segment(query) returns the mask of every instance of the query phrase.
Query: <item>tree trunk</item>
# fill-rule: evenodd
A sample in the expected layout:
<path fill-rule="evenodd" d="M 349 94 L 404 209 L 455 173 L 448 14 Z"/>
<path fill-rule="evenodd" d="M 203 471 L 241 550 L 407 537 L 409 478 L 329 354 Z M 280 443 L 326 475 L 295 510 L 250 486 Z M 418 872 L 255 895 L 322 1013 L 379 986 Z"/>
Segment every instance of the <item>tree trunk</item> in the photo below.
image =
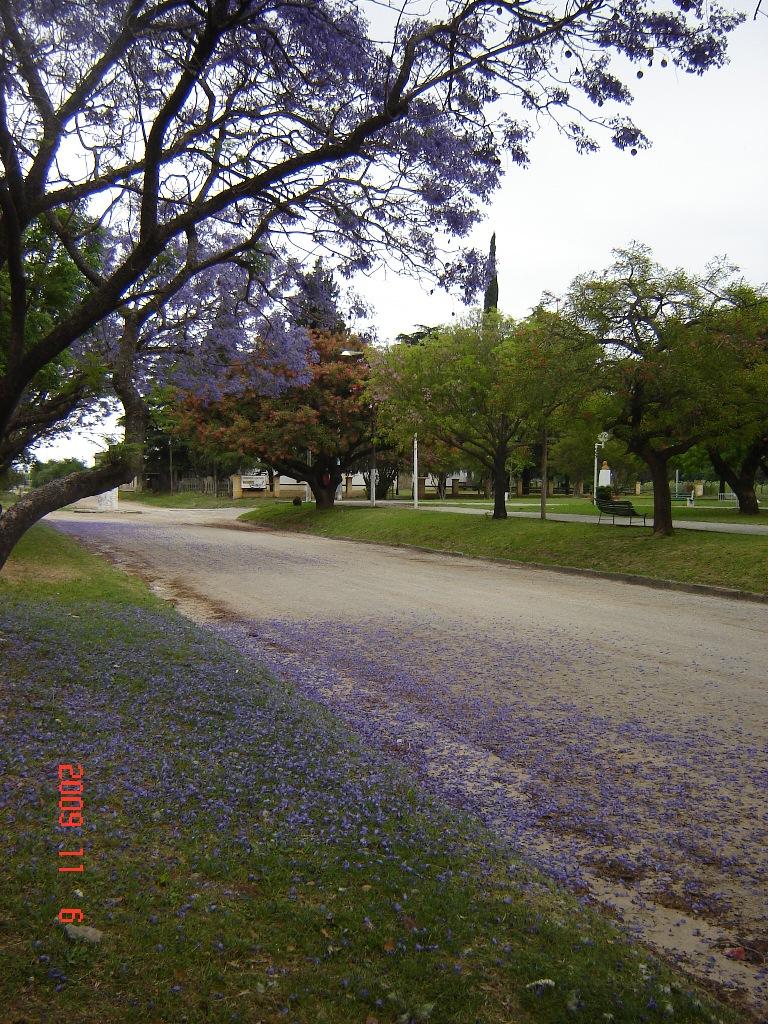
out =
<path fill-rule="evenodd" d="M 131 480 L 143 471 L 143 453 L 149 416 L 148 409 L 133 380 L 133 359 L 136 349 L 136 337 L 135 324 L 127 317 L 112 375 L 112 382 L 125 411 L 125 440 L 121 446 L 117 446 L 94 468 L 78 472 L 40 487 L 29 493 L 0 515 L 0 569 L 4 565 L 13 548 L 26 531 L 47 514 L 85 497 L 97 495 Z"/>
<path fill-rule="evenodd" d="M 507 519 L 507 514 L 505 496 L 505 492 L 508 478 L 506 465 L 508 453 L 505 445 L 502 449 L 497 450 L 494 460 L 493 467 L 494 499 L 494 507 L 492 519 Z"/>
<path fill-rule="evenodd" d="M 546 513 L 548 490 L 548 440 L 546 426 L 542 432 L 541 480 L 540 518 L 546 521 Z"/>
<path fill-rule="evenodd" d="M 522 471 L 521 478 L 522 476 L 522 496 L 530 496 L 530 484 L 532 473 L 531 467 L 525 467 Z"/>
<path fill-rule="evenodd" d="M 649 468 L 653 484 L 654 502 L 654 515 L 653 528 L 654 536 L 673 536 L 672 507 L 667 465 L 668 460 L 664 458 L 650 448 L 645 448 L 639 453 Z"/>
<path fill-rule="evenodd" d="M 0 569 L 4 565 L 12 550 L 27 530 L 49 513 L 85 497 L 93 496 L 132 480 L 136 472 L 134 464 L 128 459 L 114 463 L 79 472 L 51 482 L 33 490 L 0 514 Z"/>
<path fill-rule="evenodd" d="M 333 508 L 335 504 L 335 497 L 336 487 L 332 486 L 325 486 L 318 484 L 314 485 L 310 484 L 315 501 L 317 510 L 328 509 Z"/>
<path fill-rule="evenodd" d="M 385 464 L 378 466 L 375 493 L 376 498 L 380 500 L 385 500 L 390 490 L 394 486 L 398 473 L 397 467 Z"/>
<path fill-rule="evenodd" d="M 384 463 L 376 465 L 375 496 L 377 500 L 385 500 L 394 484 L 397 476 L 397 469 Z M 371 472 L 370 469 L 362 472 L 366 498 L 370 499 L 370 484 Z"/>
<path fill-rule="evenodd" d="M 342 475 L 340 469 L 334 464 L 328 464 L 326 460 L 318 458 L 308 472 L 306 481 L 309 485 L 316 503 L 316 510 L 333 508 L 335 504 L 335 494 L 342 481 Z"/>
<path fill-rule="evenodd" d="M 736 492 L 739 504 L 739 510 L 740 514 L 751 515 L 760 515 L 760 509 L 754 486 L 754 482 L 750 485 L 742 488 Z"/>
<path fill-rule="evenodd" d="M 728 483 L 738 500 L 740 514 L 749 515 L 760 515 L 760 510 L 755 491 L 755 480 L 760 461 L 759 452 L 750 450 L 743 459 L 737 471 L 726 461 L 717 449 L 707 448 L 708 454 L 711 462 L 721 478 L 721 489 L 724 490 L 724 482 Z"/>

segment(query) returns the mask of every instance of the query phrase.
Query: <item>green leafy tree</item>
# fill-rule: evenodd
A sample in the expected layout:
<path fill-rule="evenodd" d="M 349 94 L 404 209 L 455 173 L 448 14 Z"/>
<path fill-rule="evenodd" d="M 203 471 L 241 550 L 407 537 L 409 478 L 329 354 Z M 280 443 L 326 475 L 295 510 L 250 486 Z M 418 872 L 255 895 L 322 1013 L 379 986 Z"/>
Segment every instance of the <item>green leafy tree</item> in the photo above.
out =
<path fill-rule="evenodd" d="M 757 515 L 760 511 L 755 490 L 755 483 L 759 471 L 768 474 L 768 360 L 768 296 L 763 292 L 752 289 L 743 289 L 741 293 L 743 307 L 721 318 L 721 329 L 753 342 L 750 360 L 739 375 L 737 400 L 739 412 L 738 421 L 733 429 L 707 443 L 707 455 L 720 479 L 726 481 L 738 498 L 740 514 Z"/>
<path fill-rule="evenodd" d="M 541 517 L 545 519 L 549 474 L 549 439 L 558 429 L 560 424 L 576 414 L 578 409 L 595 387 L 595 369 L 599 348 L 591 334 L 580 329 L 570 320 L 541 306 L 519 326 L 516 342 L 514 374 L 516 388 L 522 393 L 528 439 L 538 440 L 542 484 L 541 493 Z"/>
<path fill-rule="evenodd" d="M 430 443 L 420 443 L 419 450 L 419 463 L 422 468 L 421 475 L 431 477 L 434 482 L 436 494 L 439 499 L 445 499 L 447 492 L 447 481 L 449 474 L 454 473 L 462 469 L 472 469 L 472 460 L 464 460 L 465 464 L 461 464 L 461 460 L 457 452 L 445 444 L 433 439 Z"/>
<path fill-rule="evenodd" d="M 768 421 L 762 427 L 741 438 L 737 435 L 725 440 L 719 439 L 707 447 L 707 453 L 712 466 L 720 480 L 726 482 L 737 497 L 740 514 L 755 515 L 761 514 L 755 488 L 758 473 L 768 474 Z"/>
<path fill-rule="evenodd" d="M 0 437 L 0 469 L 7 468 L 16 460 L 26 458 L 36 442 L 53 440 L 90 415 L 103 414 L 103 407 L 99 401 L 105 390 L 105 367 L 98 354 L 81 346 L 62 353 L 41 368 L 28 383 L 14 409 L 6 430 Z M 23 257 L 27 296 L 24 348 L 32 348 L 70 314 L 86 293 L 84 278 L 59 239 L 56 230 L 66 217 L 57 211 L 49 219 L 35 222 L 23 237 Z M 7 338 L 11 333 L 12 286 L 8 267 L 0 267 L 0 338 Z M 99 254 L 98 236 L 83 250 L 83 258 L 88 266 L 96 266 Z M 0 343 L 0 375 L 6 371 L 8 356 L 5 346 Z M 77 222 L 86 227 L 88 223 L 82 218 L 71 218 L 70 230 L 75 231 Z"/>
<path fill-rule="evenodd" d="M 400 465 L 400 460 L 389 455 L 384 457 L 377 456 L 375 462 L 375 498 L 382 500 L 386 499 L 397 479 Z M 370 497 L 372 463 L 359 463 L 355 470 L 362 473 L 366 497 Z"/>
<path fill-rule="evenodd" d="M 551 449 L 551 462 L 554 470 L 582 483 L 593 478 L 596 438 L 604 429 L 599 414 L 601 396 L 592 396 L 575 415 L 569 413 L 557 419 L 553 432 L 555 436 Z M 635 481 L 642 480 L 647 476 L 647 469 L 642 461 L 627 450 L 626 445 L 615 437 L 610 437 L 599 450 L 599 462 L 607 461 L 612 472 L 614 489 L 619 492 L 629 490 Z"/>
<path fill-rule="evenodd" d="M 754 339 L 732 328 L 751 303 L 731 267 L 720 261 L 713 263 L 705 275 L 696 277 L 679 270 L 669 271 L 655 263 L 648 247 L 636 244 L 625 250 L 616 250 L 614 264 L 600 275 L 583 275 L 574 281 L 567 299 L 566 312 L 581 330 L 591 331 L 604 350 L 600 362 L 600 384 L 607 397 L 606 424 L 611 433 L 646 464 L 654 486 L 654 533 L 658 536 L 672 535 L 672 525 L 669 462 L 707 439 L 729 433 L 744 420 L 745 411 L 741 393 L 744 375 L 754 356 Z"/>
<path fill-rule="evenodd" d="M 318 508 L 331 508 L 344 472 L 370 459 L 374 443 L 375 411 L 366 394 L 370 354 L 369 346 L 351 340 L 348 334 L 328 334 L 312 331 L 313 360 L 309 366 L 309 381 L 299 381 L 275 398 L 247 392 L 210 403 L 191 395 L 179 401 L 172 413 L 176 435 L 213 455 L 227 453 L 241 459 L 259 459 L 279 472 L 309 484 Z"/>
<path fill-rule="evenodd" d="M 592 420 L 577 415 L 570 417 L 563 417 L 558 424 L 550 450 L 550 458 L 553 471 L 581 484 L 585 481 L 593 478 L 595 430 Z"/>
<path fill-rule="evenodd" d="M 238 453 L 207 450 L 206 446 L 189 443 L 177 437 L 174 428 L 175 422 L 172 410 L 176 396 L 174 387 L 156 388 L 148 403 L 150 411 L 144 448 L 144 472 L 158 490 L 172 490 L 174 478 L 188 476 L 228 476 L 240 469 L 240 459 Z"/>
<path fill-rule="evenodd" d="M 498 309 L 499 291 L 497 268 L 496 243 L 496 235 L 494 231 L 491 237 L 486 272 L 488 283 L 485 290 L 483 308 L 484 314 Z"/>
<path fill-rule="evenodd" d="M 647 468 L 641 459 L 629 451 L 624 442 L 611 436 L 601 449 L 599 458 L 603 461 L 607 461 L 612 473 L 612 484 L 614 491 L 621 493 L 630 490 L 636 481 L 641 481 L 647 478 L 648 474 Z"/>
<path fill-rule="evenodd" d="M 575 327 L 573 323 L 543 309 L 521 323 L 493 311 L 471 315 L 464 323 L 436 331 L 414 346 L 396 346 L 383 355 L 375 370 L 375 393 L 383 399 L 380 423 L 395 437 L 417 433 L 428 445 L 437 444 L 460 456 L 466 465 L 477 465 L 494 484 L 494 518 L 505 518 L 509 466 L 515 454 L 538 440 L 547 421 L 588 385 L 595 346 L 592 337 Z"/>
<path fill-rule="evenodd" d="M 465 466 L 477 466 L 494 484 L 494 519 L 506 519 L 505 495 L 511 461 L 520 447 L 538 439 L 547 420 L 566 401 L 579 376 L 563 369 L 572 367 L 574 354 L 587 366 L 589 357 L 578 340 L 587 337 L 557 315 L 541 310 L 521 324 L 495 310 L 470 315 L 463 324 L 433 332 L 418 345 L 396 345 L 381 356 L 375 371 L 375 390 L 383 408 L 379 419 L 385 431 L 397 438 L 418 433 L 427 446 L 437 444 L 461 457 Z"/>
<path fill-rule="evenodd" d="M 400 333 L 396 337 L 396 342 L 401 344 L 412 345 L 420 344 L 429 336 L 440 329 L 439 326 L 430 326 L 419 324 L 413 332 Z"/>
<path fill-rule="evenodd" d="M 13 465 L 4 470 L 0 471 L 0 491 L 5 490 L 10 490 L 13 488 L 27 485 L 29 481 L 29 474 L 20 466 Z"/>
<path fill-rule="evenodd" d="M 670 468 L 675 472 L 679 471 L 683 479 L 690 481 L 697 479 L 705 480 L 714 478 L 717 474 L 714 468 L 704 445 L 695 445 L 684 454 L 671 461 Z"/>
<path fill-rule="evenodd" d="M 84 470 L 87 468 L 84 462 L 76 458 L 70 458 L 61 460 L 49 460 L 45 462 L 34 462 L 30 472 L 30 484 L 33 489 L 44 485 L 51 481 L 61 479 L 72 473 Z"/>
<path fill-rule="evenodd" d="M 494 518 L 506 518 L 505 495 L 509 455 L 523 425 L 523 402 L 512 377 L 516 322 L 495 312 L 471 315 L 463 324 L 441 329 L 426 336 L 420 344 L 394 346 L 378 358 L 375 366 L 373 388 L 380 408 L 379 423 L 384 433 L 400 439 L 415 433 L 429 445 L 440 444 L 477 462 L 493 479 L 495 487 Z"/>

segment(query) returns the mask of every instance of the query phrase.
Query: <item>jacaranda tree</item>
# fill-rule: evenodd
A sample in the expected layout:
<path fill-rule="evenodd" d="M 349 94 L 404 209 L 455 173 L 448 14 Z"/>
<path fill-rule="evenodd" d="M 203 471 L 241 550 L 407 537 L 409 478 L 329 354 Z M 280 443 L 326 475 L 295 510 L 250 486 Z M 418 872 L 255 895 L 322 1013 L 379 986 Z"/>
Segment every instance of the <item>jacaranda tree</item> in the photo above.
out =
<path fill-rule="evenodd" d="M 619 148 L 642 149 L 647 138 L 614 108 L 631 97 L 614 64 L 672 63 L 695 75 L 724 62 L 726 35 L 741 19 L 712 4 L 672 0 L 668 9 L 644 0 L 580 0 L 557 7 L 520 0 L 449 0 L 432 16 L 420 4 L 341 0 L 92 0 L 1 0 L 0 7 L 0 263 L 8 275 L 8 329 L 0 340 L 0 436 L 4 436 L 25 393 L 39 372 L 142 297 L 142 283 L 171 247 L 180 268 L 215 263 L 220 251 L 268 249 L 275 259 L 308 249 L 328 251 L 347 273 L 368 269 L 383 259 L 473 292 L 485 261 L 466 250 L 443 259 L 435 238 L 465 235 L 501 178 L 503 161 L 525 162 L 527 141 L 543 116 L 552 118 L 580 150 L 597 146 L 587 128 L 605 130 Z M 83 277 L 84 293 L 77 305 L 62 311 L 43 337 L 29 331 L 25 237 L 37 225 L 48 224 Z M 137 440 L 133 434 L 124 451 L 116 450 L 98 469 L 51 494 L 49 507 L 130 479 Z M 22 531 L 47 508 L 43 501 L 0 520 L 0 564 Z M 98 270 L 84 257 L 97 231 L 105 241 Z M 123 370 L 130 355 L 127 344 L 121 354 Z"/>
<path fill-rule="evenodd" d="M 0 472 L 6 471 L 15 461 L 29 461 L 29 451 L 40 439 L 51 440 L 76 424 L 83 425 L 88 417 L 98 420 L 104 414 L 100 398 L 104 385 L 106 367 L 98 353 L 94 352 L 89 338 L 79 353 L 72 349 L 66 350 L 40 370 L 25 389 L 0 440 Z M 25 234 L 23 258 L 27 304 L 25 312 L 26 334 L 31 344 L 45 336 L 58 319 L 72 311 L 81 300 L 85 291 L 83 277 L 48 224 L 35 223 Z M 7 266 L 0 269 L 0 338 L 8 338 L 10 331 L 10 279 Z M 98 245 L 87 256 L 96 267 L 98 259 Z"/>

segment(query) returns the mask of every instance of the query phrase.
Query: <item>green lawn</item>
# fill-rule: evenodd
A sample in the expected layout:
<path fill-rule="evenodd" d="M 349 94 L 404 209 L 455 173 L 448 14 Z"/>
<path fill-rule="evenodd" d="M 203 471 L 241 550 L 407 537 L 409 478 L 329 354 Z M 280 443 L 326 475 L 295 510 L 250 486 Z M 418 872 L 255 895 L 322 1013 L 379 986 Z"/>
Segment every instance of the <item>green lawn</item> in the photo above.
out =
<path fill-rule="evenodd" d="M 737 505 L 719 502 L 715 499 L 697 499 L 694 507 L 689 509 L 685 503 L 673 503 L 672 510 L 674 520 L 768 525 L 768 501 L 764 497 L 761 501 L 763 509 L 758 516 L 746 516 L 739 513 Z M 558 514 L 571 514 L 590 515 L 597 514 L 591 501 L 586 498 L 579 499 L 553 495 L 547 502 L 548 511 Z M 540 506 L 539 496 L 531 498 L 519 498 L 511 496 L 507 504 L 509 512 L 531 511 L 538 514 Z M 647 514 L 652 519 L 653 511 L 652 495 L 637 496 L 627 495 L 621 499 L 631 501 L 638 512 Z M 439 504 L 463 507 L 493 508 L 493 502 L 485 499 L 469 500 L 463 497 L 456 499 L 448 498 Z M 429 507 L 433 500 L 429 498 L 425 507 Z"/>
<path fill-rule="evenodd" d="M 245 509 L 258 508 L 275 503 L 275 499 L 250 497 L 237 499 L 223 497 L 219 498 L 193 492 L 166 493 L 120 491 L 119 502 L 139 502 L 157 507 L 182 508 L 214 508 L 237 507 Z M 736 507 L 725 506 L 715 500 L 699 499 L 694 509 L 679 505 L 672 506 L 674 519 L 768 524 L 768 511 L 763 511 L 759 517 L 740 516 Z M 588 499 L 576 499 L 556 496 L 549 499 L 548 508 L 554 513 L 592 515 L 594 507 Z M 511 511 L 539 511 L 539 497 L 529 498 L 519 498 L 511 497 L 508 506 Z M 471 499 L 464 495 L 457 499 L 447 498 L 442 504 L 491 509 L 494 504 L 484 499 Z M 639 511 L 652 515 L 652 499 L 648 496 L 631 499 Z M 424 505 L 427 509 L 434 499 L 430 497 Z M 403 497 L 402 501 L 405 506 L 410 499 Z"/>
<path fill-rule="evenodd" d="M 195 492 L 167 493 L 157 493 L 146 491 L 139 492 L 127 491 L 120 491 L 119 502 L 138 502 L 157 507 L 180 508 L 199 508 L 203 509 L 233 507 L 252 508 L 267 503 L 271 503 L 275 499 L 248 497 L 237 499 L 226 497 L 216 497 Z"/>
<path fill-rule="evenodd" d="M 716 534 L 682 531 L 669 538 L 655 538 L 651 531 L 620 526 L 530 520 L 512 517 L 502 521 L 483 516 L 456 515 L 425 509 L 341 507 L 318 513 L 309 503 L 299 507 L 278 503 L 244 514 L 243 520 L 269 527 L 307 531 L 321 535 L 427 547 L 445 551 L 551 565 L 569 566 L 741 589 L 768 594 L 768 536 Z"/>
<path fill-rule="evenodd" d="M 616 1021 L 735 1022 L 744 1015 L 717 1005 L 602 919 L 501 851 L 482 827 L 422 795 L 407 770 L 360 743 L 325 711 L 267 676 L 208 631 L 195 627 L 130 578 L 47 527 L 30 531 L 0 576 L 0 641 L 3 663 L 0 759 L 6 798 L 0 807 L 3 836 L 0 1003 L 9 1024 L 42 1020 L 96 1024 L 166 1024 L 206 1022 L 316 1024 L 512 1024 Z M 57 826 L 57 764 L 83 764 L 84 824 L 70 829 Z M 53 921 L 60 907 L 82 908 L 86 924 L 104 931 L 99 946 L 68 940 Z M 59 875 L 57 850 L 84 848 L 85 873 Z"/>

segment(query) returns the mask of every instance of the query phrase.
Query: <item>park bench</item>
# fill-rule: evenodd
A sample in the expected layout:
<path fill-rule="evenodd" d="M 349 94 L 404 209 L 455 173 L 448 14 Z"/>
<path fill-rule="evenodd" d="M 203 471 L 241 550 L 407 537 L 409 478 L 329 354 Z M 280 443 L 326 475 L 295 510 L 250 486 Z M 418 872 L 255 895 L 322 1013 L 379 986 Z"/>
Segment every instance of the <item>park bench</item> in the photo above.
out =
<path fill-rule="evenodd" d="M 599 510 L 599 523 L 603 514 L 611 516 L 614 523 L 616 517 L 628 518 L 631 522 L 633 518 L 642 519 L 645 526 L 646 515 L 637 512 L 630 501 L 608 501 L 598 498 L 596 504 Z"/>

